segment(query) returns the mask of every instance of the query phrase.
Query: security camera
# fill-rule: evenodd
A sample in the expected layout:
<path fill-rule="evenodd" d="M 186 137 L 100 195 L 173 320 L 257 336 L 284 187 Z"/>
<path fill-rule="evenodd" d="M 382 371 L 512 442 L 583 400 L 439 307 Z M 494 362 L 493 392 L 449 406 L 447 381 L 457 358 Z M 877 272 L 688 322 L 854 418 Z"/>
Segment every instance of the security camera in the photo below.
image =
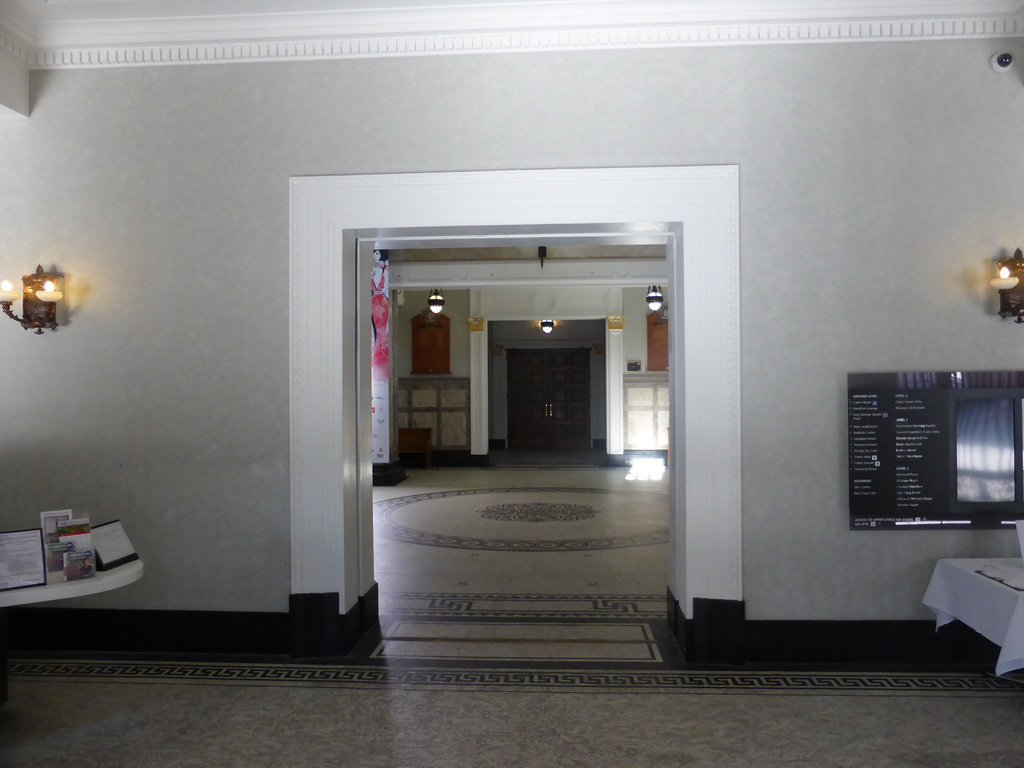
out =
<path fill-rule="evenodd" d="M 993 70 L 1000 73 L 1004 73 L 1010 70 L 1013 64 L 1013 57 L 1011 53 L 1005 52 L 994 54 L 990 59 L 990 64 Z"/>

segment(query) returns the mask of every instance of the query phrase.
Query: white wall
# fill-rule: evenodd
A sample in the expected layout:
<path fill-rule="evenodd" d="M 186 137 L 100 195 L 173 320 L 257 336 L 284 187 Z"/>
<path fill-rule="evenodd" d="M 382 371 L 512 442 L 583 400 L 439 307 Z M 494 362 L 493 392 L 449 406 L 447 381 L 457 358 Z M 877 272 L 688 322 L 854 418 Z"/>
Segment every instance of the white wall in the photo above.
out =
<path fill-rule="evenodd" d="M 289 584 L 288 443 L 288 178 L 295 175 L 736 163 L 740 170 L 743 402 L 744 586 L 749 618 L 928 618 L 918 601 L 938 557 L 1010 554 L 1011 532 L 849 532 L 846 508 L 845 375 L 849 370 L 1023 368 L 1024 330 L 993 317 L 987 267 L 995 255 L 1024 243 L 1024 192 L 1019 127 L 1024 121 L 1024 87 L 1018 72 L 997 76 L 987 65 L 996 49 L 1024 56 L 1024 43 L 1017 40 L 766 46 L 33 72 L 33 117 L 0 124 L 0 274 L 18 278 L 41 263 L 67 273 L 69 324 L 41 339 L 0 318 L 0 344 L 7 373 L 0 403 L 0 528 L 32 527 L 42 509 L 71 507 L 99 521 L 119 516 L 147 562 L 147 576 L 133 587 L 76 604 L 129 608 L 286 610 Z"/>

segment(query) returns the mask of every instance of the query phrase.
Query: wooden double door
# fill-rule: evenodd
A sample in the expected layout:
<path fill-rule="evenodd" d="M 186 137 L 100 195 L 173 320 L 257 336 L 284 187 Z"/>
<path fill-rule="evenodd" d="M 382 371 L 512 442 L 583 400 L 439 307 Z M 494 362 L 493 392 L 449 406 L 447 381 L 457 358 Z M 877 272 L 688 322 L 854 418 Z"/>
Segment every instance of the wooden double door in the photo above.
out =
<path fill-rule="evenodd" d="M 582 449 L 591 447 L 590 348 L 557 349 L 507 349 L 508 448 L 513 449 Z"/>

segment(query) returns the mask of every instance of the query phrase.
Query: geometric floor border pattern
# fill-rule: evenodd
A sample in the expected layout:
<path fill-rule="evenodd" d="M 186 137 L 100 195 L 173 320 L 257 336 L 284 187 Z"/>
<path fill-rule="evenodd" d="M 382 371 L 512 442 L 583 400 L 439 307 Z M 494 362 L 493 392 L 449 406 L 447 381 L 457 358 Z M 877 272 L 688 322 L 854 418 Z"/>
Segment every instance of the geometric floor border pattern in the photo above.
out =
<path fill-rule="evenodd" d="M 346 688 L 369 688 L 586 693 L 800 695 L 1024 697 L 1024 689 L 1016 682 L 976 673 L 770 672 L 675 670 L 635 671 L 628 670 L 482 669 L 463 666 L 456 668 L 434 668 L 273 663 L 93 661 L 12 659 L 8 664 L 12 681 L 80 681 L 114 683 L 141 683 Z"/>
<path fill-rule="evenodd" d="M 665 595 L 618 595 L 528 594 L 420 593 L 389 593 L 381 602 L 387 604 L 383 612 L 405 616 L 455 617 L 462 618 L 516 618 L 617 619 L 627 617 L 650 619 L 664 619 L 667 615 L 667 599 Z"/>

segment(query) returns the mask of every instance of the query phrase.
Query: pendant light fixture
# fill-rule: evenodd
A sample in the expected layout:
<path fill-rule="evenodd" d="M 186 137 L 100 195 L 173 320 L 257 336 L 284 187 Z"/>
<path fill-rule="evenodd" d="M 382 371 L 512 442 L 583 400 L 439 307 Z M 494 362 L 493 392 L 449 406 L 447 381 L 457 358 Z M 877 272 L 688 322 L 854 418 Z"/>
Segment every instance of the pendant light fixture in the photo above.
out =
<path fill-rule="evenodd" d="M 440 289 L 434 288 L 428 299 L 428 307 L 431 312 L 438 315 L 443 309 L 445 302 L 443 295 Z"/>
<path fill-rule="evenodd" d="M 663 295 L 660 286 L 656 285 L 649 286 L 649 289 L 646 298 L 647 305 L 651 311 L 657 311 L 663 306 Z"/>

